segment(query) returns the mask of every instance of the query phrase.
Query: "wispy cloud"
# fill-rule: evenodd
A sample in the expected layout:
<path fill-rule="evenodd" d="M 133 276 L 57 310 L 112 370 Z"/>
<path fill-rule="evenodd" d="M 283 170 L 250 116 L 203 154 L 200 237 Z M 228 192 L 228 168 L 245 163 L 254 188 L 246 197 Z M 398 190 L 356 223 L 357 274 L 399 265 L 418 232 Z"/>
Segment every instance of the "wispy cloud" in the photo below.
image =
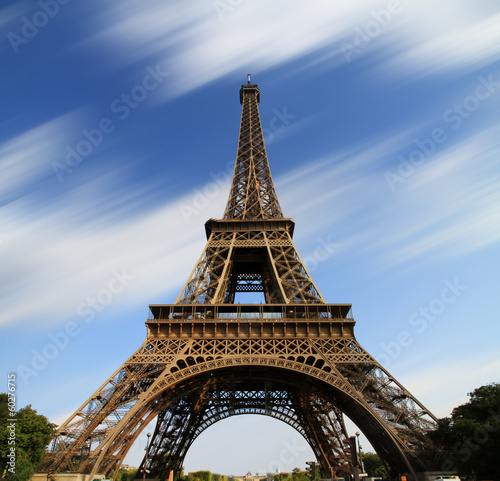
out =
<path fill-rule="evenodd" d="M 54 174 L 51 163 L 63 156 L 64 134 L 70 129 L 73 122 L 72 113 L 53 119 L 16 136 L 0 144 L 0 184 L 2 193 L 1 202 L 5 203 L 20 195 L 24 195 L 32 190 L 37 182 Z"/>
<path fill-rule="evenodd" d="M 494 126 L 447 148 L 420 167 L 396 195 L 389 191 L 377 161 L 392 155 L 404 136 L 404 132 L 396 132 L 346 151 L 335 152 L 275 179 L 285 214 L 291 212 L 300 225 L 300 232 L 312 241 L 324 228 L 319 216 L 335 228 L 336 238 L 347 255 L 352 251 L 376 252 L 384 265 L 427 261 L 434 257 L 459 256 L 499 242 L 500 182 L 497 140 L 500 126 Z M 35 206 L 31 198 L 16 202 L 4 207 L 4 215 L 2 252 L 6 257 L 1 276 L 11 295 L 2 301 L 3 320 L 7 323 L 44 315 L 55 323 L 75 314 L 78 304 L 107 281 L 113 269 L 126 268 L 139 279 L 122 305 L 166 299 L 166 293 L 181 287 L 179 280 L 186 277 L 200 253 L 204 242 L 198 222 L 186 222 L 181 206 L 191 205 L 203 186 L 180 199 L 151 207 L 142 206 L 142 218 L 123 215 L 123 205 L 132 213 L 141 196 L 136 186 L 134 196 L 127 191 L 109 190 L 108 185 L 119 185 L 120 171 L 114 171 L 54 200 Z M 19 187 L 45 172 L 36 159 L 46 156 L 55 145 L 44 137 L 47 133 L 52 140 L 60 120 L 29 132 L 10 144 L 9 184 Z M 196 216 L 202 222 L 208 217 L 221 215 L 228 194 L 223 183 Z M 54 301 L 61 306 L 59 316 L 53 312 Z M 24 302 L 27 286 L 31 292 L 29 304 Z"/>
<path fill-rule="evenodd" d="M 449 416 L 453 408 L 468 401 L 467 393 L 482 385 L 498 381 L 498 373 L 500 369 L 500 361 L 495 351 L 480 353 L 472 359 L 465 358 L 457 353 L 456 357 L 444 362 L 426 362 L 421 359 L 417 362 L 413 362 L 413 366 L 419 366 L 419 370 L 412 373 L 405 370 L 404 385 L 414 394 L 418 393 L 418 398 L 439 417 Z M 445 390 L 448 395 L 447 403 L 443 404 L 442 394 Z M 399 380 L 403 380 L 400 372 L 395 372 Z"/>
<path fill-rule="evenodd" d="M 394 151 L 403 134 L 394 140 L 389 136 L 374 144 L 360 147 L 358 152 L 350 152 L 348 158 L 337 154 L 310 163 L 277 180 L 283 205 L 300 220 L 300 226 L 309 237 L 321 229 L 320 217 L 331 225 L 343 226 L 336 234 L 341 245 L 358 251 L 376 252 L 378 258 L 384 259 L 383 265 L 397 265 L 439 258 L 454 257 L 466 254 L 500 241 L 500 175 L 498 171 L 499 148 L 497 144 L 500 125 L 496 125 L 449 146 L 440 153 L 436 153 L 417 169 L 396 194 L 389 191 L 380 166 L 383 159 L 394 155 Z M 299 195 L 303 202 L 296 202 Z M 319 212 L 313 217 L 310 212 Z M 412 130 L 407 138 L 412 138 Z"/>
<path fill-rule="evenodd" d="M 120 309 L 136 304 L 167 300 L 167 293 L 180 287 L 180 280 L 186 278 L 203 245 L 203 239 L 198 224 L 185 225 L 176 203 L 157 207 L 141 216 L 118 220 L 123 216 L 121 200 L 125 203 L 127 209 L 134 210 L 134 203 L 126 192 L 116 192 L 106 199 L 106 185 L 113 182 L 112 174 L 100 178 L 53 202 L 37 207 L 31 204 L 31 199 L 12 203 L 4 208 L 4 232 L 8 235 L 1 246 L 4 259 L 0 276 L 2 285 L 6 286 L 9 294 L 1 300 L 2 323 L 22 322 L 26 323 L 43 322 L 45 326 L 56 324 L 73 317 L 78 317 L 77 308 L 89 296 L 95 295 L 108 282 L 113 271 L 123 269 L 136 279 L 127 290 L 127 295 L 120 299 Z"/>
<path fill-rule="evenodd" d="M 220 1 L 209 2 L 195 7 L 189 2 L 174 1 L 167 4 L 157 1 L 139 7 L 131 0 L 112 2 L 100 8 L 97 17 L 92 18 L 85 44 L 114 51 L 112 68 L 154 57 L 162 59 L 172 73 L 171 88 L 165 94 L 165 98 L 191 90 L 229 74 L 251 67 L 256 72 L 320 52 L 323 62 L 345 63 L 346 59 L 341 46 L 341 41 L 354 42 L 357 36 L 364 35 L 363 47 L 368 38 L 370 46 L 398 45 L 399 51 L 395 51 L 381 64 L 386 75 L 401 74 L 401 65 L 407 73 L 417 70 L 428 73 L 444 69 L 456 69 L 491 61 L 498 57 L 499 49 L 498 15 L 481 17 L 478 10 L 478 21 L 465 27 L 464 2 L 442 2 L 439 7 L 429 1 L 417 2 L 398 1 L 398 14 L 388 14 L 389 22 L 381 12 L 387 12 L 389 3 L 360 0 L 346 4 L 318 0 L 313 3 L 294 4 L 292 8 L 286 1 L 267 2 L 260 0 L 239 3 Z M 446 22 L 433 23 L 433 14 L 447 18 Z M 378 23 L 377 35 L 373 36 L 369 27 L 373 22 Z M 371 48 L 362 48 L 366 54 Z"/>
<path fill-rule="evenodd" d="M 463 69 L 469 70 L 483 67 L 500 59 L 500 31 L 498 27 L 500 20 L 500 13 L 496 12 L 472 24 L 468 24 L 463 21 L 453 21 L 442 22 L 442 17 L 434 30 L 428 23 L 424 31 L 426 36 L 421 37 L 418 42 L 411 42 L 405 41 L 406 48 L 378 65 L 381 74 L 388 71 L 393 75 L 412 77 L 414 81 L 423 76 L 432 75 Z M 401 33 L 412 34 L 414 29 L 422 28 L 421 22 L 430 22 L 429 10 L 422 8 L 412 19 L 411 24 L 404 25 Z M 451 11 L 447 8 L 441 12 L 442 16 L 449 15 Z M 435 2 L 431 8 L 434 12 Z M 425 11 L 425 19 L 421 17 Z"/>
<path fill-rule="evenodd" d="M 300 4 L 291 9 L 286 7 L 285 3 L 244 2 L 233 8 L 228 4 L 228 13 L 222 20 L 216 8 L 217 2 L 208 2 L 203 5 L 197 4 L 195 8 L 187 2 L 154 2 L 149 8 L 139 7 L 131 0 L 108 5 L 91 27 L 86 43 L 103 45 L 107 48 L 119 47 L 120 55 L 114 58 L 116 65 L 133 62 L 153 56 L 160 58 L 165 55 L 169 70 L 176 73 L 171 77 L 172 88 L 167 95 L 178 94 L 195 88 L 249 65 L 254 65 L 254 72 L 288 61 L 315 50 L 337 38 L 345 28 L 346 19 L 353 23 L 355 10 L 351 7 L 333 6 L 327 2 L 320 1 L 313 7 L 309 4 Z M 133 49 L 123 49 L 124 42 L 133 45 Z M 367 1 L 357 2 L 367 8 Z M 318 7 L 322 11 L 322 15 L 318 15 Z M 262 15 L 264 5 L 266 13 Z M 255 30 L 256 23 L 260 27 Z"/>
<path fill-rule="evenodd" d="M 500 232 L 498 228 L 500 217 L 500 174 L 498 170 L 498 158 L 500 151 L 497 140 L 500 133 L 500 123 L 475 135 L 468 137 L 437 154 L 414 173 L 405 187 L 405 193 L 398 197 L 400 212 L 397 220 L 405 227 L 400 231 L 404 234 L 398 238 L 387 237 L 386 247 L 391 250 L 391 259 L 397 263 L 421 257 L 435 256 L 444 257 L 466 254 L 500 241 Z"/>

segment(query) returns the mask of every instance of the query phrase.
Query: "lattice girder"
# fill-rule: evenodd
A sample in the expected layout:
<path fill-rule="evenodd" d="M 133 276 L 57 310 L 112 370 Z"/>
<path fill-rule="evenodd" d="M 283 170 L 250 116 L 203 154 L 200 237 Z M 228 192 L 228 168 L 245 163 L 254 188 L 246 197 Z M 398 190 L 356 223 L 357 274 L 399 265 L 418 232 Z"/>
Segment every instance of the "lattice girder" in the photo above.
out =
<path fill-rule="evenodd" d="M 264 143 L 264 138 L 258 108 L 260 93 L 257 85 L 243 85 L 240 91 L 240 98 L 242 105 L 242 110 L 237 155 L 230 193 L 223 219 L 237 219 L 241 220 L 250 219 L 282 218 L 283 214 L 276 194 L 270 170 Z"/>
<path fill-rule="evenodd" d="M 310 386 L 301 386 L 300 390 L 277 385 L 264 381 L 259 390 L 238 391 L 239 383 L 234 381 L 217 386 L 212 377 L 210 390 L 206 391 L 206 384 L 190 397 L 185 397 L 177 403 L 191 406 L 190 412 L 180 412 L 176 404 L 167 410 L 169 414 L 159 417 L 149 452 L 148 471 L 158 478 L 171 470 L 178 472 L 188 450 L 196 438 L 206 429 L 215 423 L 231 416 L 246 414 L 255 414 L 271 416 L 288 424 L 298 431 L 307 441 L 312 448 L 317 458 L 328 462 L 321 465 L 325 473 L 331 473 L 331 468 L 337 465 L 342 456 L 342 441 L 347 435 L 341 414 L 329 405 L 327 409 L 311 392 Z M 167 428 L 177 421 L 178 425 L 184 426 L 184 430 L 178 430 L 174 433 Z M 140 478 L 144 463 L 144 459 L 136 476 Z M 172 410 L 177 416 L 169 415 Z M 192 408 L 196 402 L 196 409 Z M 189 422 L 184 421 L 189 417 Z"/>
<path fill-rule="evenodd" d="M 48 464 L 55 469 L 63 467 L 81 472 L 102 472 L 106 474 L 118 468 L 132 443 L 148 422 L 169 406 L 206 382 L 208 377 L 224 373 L 228 382 L 235 377 L 247 379 L 251 373 L 263 381 L 272 379 L 293 386 L 314 385 L 314 395 L 325 404 L 329 403 L 344 412 L 360 426 L 374 446 L 380 450 L 391 465 L 403 470 L 428 462 L 419 459 L 420 453 L 428 450 L 427 439 L 421 434 L 433 427 L 435 421 L 408 392 L 402 390 L 357 343 L 354 338 L 333 340 L 317 339 L 290 339 L 277 337 L 270 339 L 149 339 L 131 358 L 119 373 L 116 389 L 109 395 L 110 401 L 118 397 L 125 405 L 115 401 L 114 419 L 120 421 L 104 424 L 103 406 L 97 411 L 89 401 L 83 430 L 81 421 L 64 425 L 54 452 L 57 457 Z M 317 440 L 318 455 L 323 467 L 339 467 L 341 452 L 330 444 L 327 452 L 323 452 L 327 444 L 323 422 L 316 433 L 306 437 L 313 447 L 311 436 Z M 405 395 L 407 403 L 387 404 L 388 399 L 381 394 L 374 398 L 370 383 L 385 384 L 392 387 L 382 393 Z M 195 430 L 185 434 L 176 462 L 182 461 L 192 436 L 203 419 L 193 418 L 190 425 Z M 86 440 L 96 427 L 100 425 L 100 444 L 92 449 Z M 305 432 L 313 425 L 310 419 L 299 423 Z M 88 446 L 89 454 L 82 463 L 79 453 Z M 163 350 L 165 363 L 158 362 L 161 356 Z M 90 400 L 94 400 L 104 390 L 100 390 Z M 113 385 L 114 378 L 106 386 Z M 313 415 L 316 423 L 319 415 Z M 293 411 L 298 415 L 297 405 Z"/>
<path fill-rule="evenodd" d="M 361 394 L 368 403 L 375 409 L 388 425 L 392 426 L 408 446 L 420 446 L 426 443 L 426 433 L 435 429 L 436 418 L 383 368 L 373 361 L 364 365 L 343 365 L 338 367 L 340 371 Z"/>
<path fill-rule="evenodd" d="M 228 280 L 227 271 L 233 249 L 235 232 L 225 236 L 214 233 L 209 238 L 205 250 L 199 260 L 185 286 L 182 292 L 182 299 L 178 298 L 178 302 L 185 304 L 202 303 L 214 303 L 217 301 L 223 301 L 219 298 L 226 293 Z"/>
<path fill-rule="evenodd" d="M 218 221 L 212 221 L 211 230 L 205 249 L 175 303 L 187 304 L 213 303 L 211 304 L 234 303 L 235 295 L 245 280 L 238 276 L 241 271 L 247 276 L 251 275 L 258 276 L 261 280 L 258 291 L 264 292 L 266 303 L 312 303 L 325 302 L 306 268 L 295 247 L 289 230 L 250 230 L 247 221 L 234 221 L 231 226 L 232 231 L 218 232 Z M 219 228 L 228 228 L 224 223 Z"/>
<path fill-rule="evenodd" d="M 158 376 L 164 371 L 165 363 L 174 362 L 185 343 L 175 340 L 162 340 L 157 342 L 154 340 L 145 342 L 131 357 L 128 361 L 105 382 L 68 420 L 59 427 L 57 436 L 51 443 L 50 452 L 40 468 L 50 468 L 54 471 L 87 472 L 94 464 L 97 457 L 101 451 L 111 432 L 115 431 L 120 422 L 126 415 L 142 393 L 146 392 Z M 156 359 L 150 354 L 156 349 Z M 141 359 L 143 362 L 135 363 L 134 359 Z"/>

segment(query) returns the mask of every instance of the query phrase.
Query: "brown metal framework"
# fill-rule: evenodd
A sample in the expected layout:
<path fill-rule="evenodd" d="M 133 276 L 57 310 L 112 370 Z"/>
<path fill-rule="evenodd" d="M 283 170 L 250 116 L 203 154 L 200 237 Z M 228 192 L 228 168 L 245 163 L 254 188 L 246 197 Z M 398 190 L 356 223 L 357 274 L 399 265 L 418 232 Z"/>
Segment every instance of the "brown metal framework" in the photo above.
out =
<path fill-rule="evenodd" d="M 242 111 L 237 155 L 233 177 L 232 186 L 223 220 L 277 219 L 284 217 L 275 191 L 265 148 L 264 139 L 258 108 L 258 104 L 260 100 L 260 92 L 257 85 L 252 85 L 249 80 L 248 85 L 244 85 L 240 90 L 240 102 L 242 106 Z"/>
<path fill-rule="evenodd" d="M 156 418 L 156 428 L 151 441 L 147 469 L 157 478 L 172 469 L 178 472 L 189 448 L 198 435 L 217 421 L 238 414 L 268 415 L 287 423 L 301 433 L 310 445 L 324 473 L 343 470 L 342 438 L 347 437 L 343 414 L 355 422 L 390 468 L 393 476 L 403 472 L 416 480 L 416 472 L 434 468 L 438 454 L 426 434 L 436 428 L 436 418 L 356 342 L 350 304 L 326 304 L 297 252 L 292 239 L 294 222 L 283 217 L 271 178 L 258 111 L 259 88 L 249 82 L 240 89 L 242 112 L 238 152 L 231 191 L 223 219 L 206 222 L 207 244 L 193 271 L 174 304 L 150 306 L 146 341 L 59 429 L 42 466 L 55 472 L 68 471 L 115 476 L 128 451 L 144 427 Z M 263 292 L 265 304 L 235 304 L 236 293 Z"/>
<path fill-rule="evenodd" d="M 176 302 L 182 304 L 208 303 L 213 304 L 234 303 L 236 292 L 263 292 L 266 303 L 310 303 L 325 302 L 318 290 L 296 250 L 292 239 L 294 224 L 291 219 L 276 220 L 244 221 L 225 221 L 209 220 L 206 225 L 208 240 L 206 247 Z"/>

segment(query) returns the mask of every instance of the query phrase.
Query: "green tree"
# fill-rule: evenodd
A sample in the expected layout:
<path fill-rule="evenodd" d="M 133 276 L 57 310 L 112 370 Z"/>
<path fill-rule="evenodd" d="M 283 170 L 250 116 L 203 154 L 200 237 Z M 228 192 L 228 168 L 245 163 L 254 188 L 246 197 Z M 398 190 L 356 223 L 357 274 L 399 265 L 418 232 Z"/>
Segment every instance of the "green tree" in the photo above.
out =
<path fill-rule="evenodd" d="M 16 455 L 15 470 L 12 472 L 8 470 L 5 474 L 4 479 L 11 481 L 25 481 L 30 480 L 34 473 L 35 473 L 35 469 L 33 464 L 30 460 L 28 456 L 24 451 L 20 449 L 16 449 Z"/>
<path fill-rule="evenodd" d="M 44 457 L 46 448 L 50 441 L 54 437 L 56 430 L 56 425 L 49 422 L 45 416 L 37 414 L 36 410 L 32 409 L 31 404 L 17 411 L 17 423 L 18 431 L 16 443 L 20 449 L 24 451 L 36 469 Z"/>
<path fill-rule="evenodd" d="M 199 471 L 195 472 L 192 472 L 188 473 L 188 481 L 213 481 L 213 476 L 211 472 L 209 471 Z"/>
<path fill-rule="evenodd" d="M 283 472 L 278 473 L 274 474 L 273 479 L 273 481 L 293 481 L 293 478 L 291 474 L 289 473 Z"/>
<path fill-rule="evenodd" d="M 213 478 L 213 481 L 228 481 L 228 477 L 225 475 L 220 474 L 216 473 L 214 473 L 212 474 Z"/>
<path fill-rule="evenodd" d="M 13 481 L 24 481 L 29 480 L 44 457 L 46 447 L 54 435 L 56 426 L 50 423 L 45 416 L 40 415 L 29 405 L 19 410 L 15 415 L 16 421 L 9 421 L 11 414 L 8 410 L 8 394 L 0 393 L 0 471 L 6 479 Z M 7 470 L 8 456 L 12 447 L 15 447 L 15 469 Z"/>
<path fill-rule="evenodd" d="M 469 394 L 469 401 L 453 410 L 450 418 L 443 418 L 439 422 L 437 431 L 430 434 L 431 439 L 444 449 L 448 458 L 443 464 L 443 470 L 457 470 L 460 475 L 468 479 L 488 479 L 496 481 L 500 481 L 500 465 L 497 460 L 500 452 L 500 383 L 493 383 L 478 388 Z"/>
<path fill-rule="evenodd" d="M 362 460 L 364 464 L 364 468 L 366 472 L 369 476 L 387 478 L 387 472 L 384 465 L 382 461 L 378 455 L 370 452 L 362 453 Z"/>
<path fill-rule="evenodd" d="M 176 473 L 175 474 L 174 479 L 177 481 L 187 481 L 187 476 L 185 476 L 184 471 L 184 466 L 181 466 L 181 468 L 180 472 Z"/>
<path fill-rule="evenodd" d="M 115 481 L 132 481 L 136 478 L 135 477 L 137 471 L 136 469 L 132 469 L 120 468 L 115 479 Z"/>

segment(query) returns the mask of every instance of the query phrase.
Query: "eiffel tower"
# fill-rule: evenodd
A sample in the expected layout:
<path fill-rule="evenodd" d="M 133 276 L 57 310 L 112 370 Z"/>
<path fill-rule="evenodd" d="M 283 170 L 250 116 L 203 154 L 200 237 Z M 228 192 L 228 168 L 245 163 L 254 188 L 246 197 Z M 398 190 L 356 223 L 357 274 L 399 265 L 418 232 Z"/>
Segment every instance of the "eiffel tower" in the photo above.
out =
<path fill-rule="evenodd" d="M 223 219 L 206 221 L 207 245 L 174 304 L 150 305 L 146 339 L 136 352 L 59 428 L 41 467 L 54 473 L 71 472 L 115 476 L 131 446 L 146 426 L 156 419 L 156 425 L 147 454 L 136 476 L 163 477 L 171 470 L 178 474 L 188 450 L 199 434 L 218 421 L 238 414 L 262 414 L 281 420 L 296 429 L 311 446 L 324 476 L 341 473 L 346 467 L 342 441 L 347 437 L 344 414 L 357 425 L 389 468 L 393 480 L 403 472 L 416 481 L 417 473 L 437 467 L 438 453 L 426 434 L 436 428 L 437 419 L 369 354 L 356 341 L 350 304 L 327 304 L 310 275 L 293 244 L 294 221 L 283 216 L 270 172 L 258 108 L 261 90 L 249 80 L 239 91 L 242 110 L 237 155 L 230 193 Z M 236 293 L 262 293 L 265 304 L 235 304 Z"/>

